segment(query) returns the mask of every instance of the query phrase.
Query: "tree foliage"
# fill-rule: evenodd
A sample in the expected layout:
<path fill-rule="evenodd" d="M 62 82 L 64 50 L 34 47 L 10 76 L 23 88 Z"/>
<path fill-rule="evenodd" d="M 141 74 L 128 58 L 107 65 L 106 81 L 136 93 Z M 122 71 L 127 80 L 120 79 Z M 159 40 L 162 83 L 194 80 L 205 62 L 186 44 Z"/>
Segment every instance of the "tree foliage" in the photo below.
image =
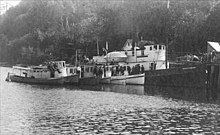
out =
<path fill-rule="evenodd" d="M 127 39 L 131 38 L 136 41 L 141 39 L 154 41 L 154 42 L 168 44 L 170 53 L 187 53 L 185 52 L 196 53 L 205 52 L 207 40 L 220 41 L 220 5 L 218 0 L 196 0 L 192 1 L 188 0 L 170 0 L 169 6 L 166 0 L 91 0 L 22 0 L 18 6 L 11 8 L 4 14 L 0 16 L 0 60 L 16 63 L 23 62 L 21 63 L 37 64 L 46 60 L 55 59 L 61 59 L 70 62 L 77 48 L 84 49 L 88 55 L 94 55 L 96 52 L 96 44 L 98 43 L 101 48 L 105 46 L 105 42 L 109 42 L 109 50 L 119 50 L 123 45 Z"/>

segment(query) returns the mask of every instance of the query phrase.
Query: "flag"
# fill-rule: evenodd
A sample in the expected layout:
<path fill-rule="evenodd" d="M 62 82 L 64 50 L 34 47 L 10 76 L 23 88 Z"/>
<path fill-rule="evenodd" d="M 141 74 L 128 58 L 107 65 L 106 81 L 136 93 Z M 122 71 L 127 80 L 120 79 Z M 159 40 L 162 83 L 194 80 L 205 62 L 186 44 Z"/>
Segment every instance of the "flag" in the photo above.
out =
<path fill-rule="evenodd" d="M 108 50 L 108 42 L 106 42 L 106 50 Z"/>

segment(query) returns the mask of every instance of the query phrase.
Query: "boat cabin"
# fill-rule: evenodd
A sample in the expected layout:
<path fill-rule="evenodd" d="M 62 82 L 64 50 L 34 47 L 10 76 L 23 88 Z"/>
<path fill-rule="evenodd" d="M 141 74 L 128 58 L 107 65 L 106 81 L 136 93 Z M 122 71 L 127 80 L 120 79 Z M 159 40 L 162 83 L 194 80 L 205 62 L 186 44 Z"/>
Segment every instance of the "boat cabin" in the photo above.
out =
<path fill-rule="evenodd" d="M 57 78 L 67 76 L 66 70 L 66 66 L 65 61 L 54 61 L 47 63 L 47 65 L 35 66 L 27 67 L 13 66 L 13 73 L 19 76 L 35 78 Z"/>
<path fill-rule="evenodd" d="M 91 65 L 87 64 L 89 65 L 84 64 L 86 65 L 74 66 L 67 66 L 67 73 L 68 75 L 72 75 L 79 74 L 80 79 L 81 78 L 85 78 L 92 77 L 94 76 L 94 72 L 93 74 L 95 67 L 96 69 L 96 65 Z"/>

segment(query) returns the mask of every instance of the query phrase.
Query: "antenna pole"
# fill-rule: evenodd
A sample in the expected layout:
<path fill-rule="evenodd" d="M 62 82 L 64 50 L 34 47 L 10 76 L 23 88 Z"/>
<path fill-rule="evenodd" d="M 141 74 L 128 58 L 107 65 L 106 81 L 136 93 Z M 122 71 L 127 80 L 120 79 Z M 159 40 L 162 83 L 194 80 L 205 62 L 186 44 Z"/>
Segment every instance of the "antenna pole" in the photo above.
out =
<path fill-rule="evenodd" d="M 97 54 L 99 57 L 99 50 L 98 39 L 97 40 Z"/>

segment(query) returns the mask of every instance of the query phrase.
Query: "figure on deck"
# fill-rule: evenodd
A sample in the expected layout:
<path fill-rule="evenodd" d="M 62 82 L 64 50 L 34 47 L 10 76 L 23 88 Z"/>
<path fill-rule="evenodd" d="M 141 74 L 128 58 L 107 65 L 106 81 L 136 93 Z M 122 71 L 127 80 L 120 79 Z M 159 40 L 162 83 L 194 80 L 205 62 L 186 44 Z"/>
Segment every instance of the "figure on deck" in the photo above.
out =
<path fill-rule="evenodd" d="M 144 73 L 144 69 L 145 71 L 143 64 L 141 67 L 141 73 Z"/>
<path fill-rule="evenodd" d="M 127 70 L 129 75 L 131 75 L 131 67 L 129 66 L 128 65 Z"/>

